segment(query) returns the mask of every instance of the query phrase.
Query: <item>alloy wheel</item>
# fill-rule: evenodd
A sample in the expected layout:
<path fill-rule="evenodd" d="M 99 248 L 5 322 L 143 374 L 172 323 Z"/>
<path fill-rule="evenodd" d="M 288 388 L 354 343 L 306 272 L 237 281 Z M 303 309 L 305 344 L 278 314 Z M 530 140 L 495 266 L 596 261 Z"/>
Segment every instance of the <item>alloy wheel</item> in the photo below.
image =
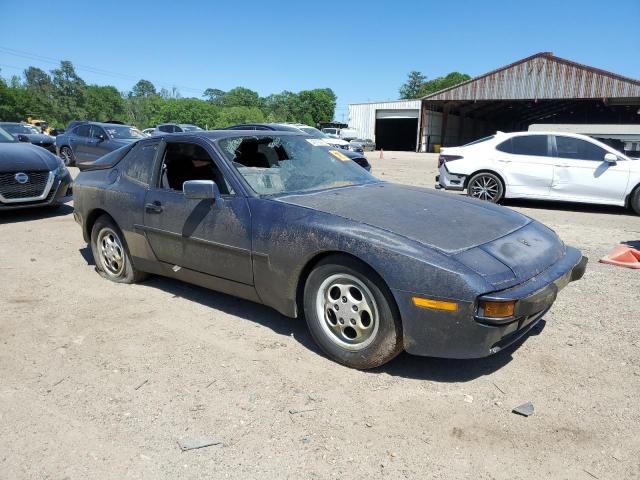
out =
<path fill-rule="evenodd" d="M 97 243 L 99 259 L 104 270 L 109 276 L 118 277 L 123 273 L 125 265 L 124 254 L 124 250 L 121 242 L 117 234 L 111 228 L 103 228 L 98 235 Z"/>
<path fill-rule="evenodd" d="M 348 350 L 360 350 L 365 348 L 375 339 L 379 326 L 378 309 L 373 295 L 363 282 L 354 276 L 346 274 L 336 274 L 330 276 L 322 282 L 316 296 L 316 304 L 317 316 L 326 335 L 332 342 Z"/>
<path fill-rule="evenodd" d="M 472 180 L 468 188 L 471 196 L 478 199 L 493 202 L 497 201 L 501 194 L 501 186 L 498 181 L 493 176 L 485 175 L 480 175 Z"/>

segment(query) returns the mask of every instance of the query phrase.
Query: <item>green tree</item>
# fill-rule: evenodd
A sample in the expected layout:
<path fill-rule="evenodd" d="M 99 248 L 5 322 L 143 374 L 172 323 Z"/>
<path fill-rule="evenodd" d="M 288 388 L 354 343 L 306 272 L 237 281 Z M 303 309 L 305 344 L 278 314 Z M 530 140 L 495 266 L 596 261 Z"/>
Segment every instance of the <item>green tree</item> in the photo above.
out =
<path fill-rule="evenodd" d="M 131 96 L 138 97 L 148 97 L 153 95 L 157 95 L 156 89 L 152 82 L 142 79 L 135 84 L 130 93 Z"/>
<path fill-rule="evenodd" d="M 447 88 L 453 87 L 472 78 L 468 75 L 457 72 L 452 72 L 443 77 L 440 77 L 424 82 L 421 86 L 418 93 L 418 97 L 423 97 Z"/>
<path fill-rule="evenodd" d="M 297 121 L 309 124 L 309 119 L 313 119 L 311 125 L 314 126 L 320 122 L 332 120 L 335 112 L 336 101 L 337 97 L 332 90 L 328 88 L 320 89 L 306 90 L 299 92 L 298 96 L 299 102 L 297 116 Z"/>
<path fill-rule="evenodd" d="M 237 87 L 225 93 L 222 98 L 222 104 L 226 107 L 251 107 L 260 108 L 262 105 L 262 100 L 257 92 L 243 87 Z"/>
<path fill-rule="evenodd" d="M 408 75 L 407 81 L 400 87 L 399 91 L 401 99 L 414 99 L 420 97 L 420 90 L 425 81 L 427 77 L 418 71 L 411 71 Z"/>
<path fill-rule="evenodd" d="M 222 105 L 224 96 L 226 92 L 222 90 L 213 88 L 208 88 L 204 91 L 203 95 L 207 100 L 210 103 L 217 105 Z"/>
<path fill-rule="evenodd" d="M 83 106 L 84 108 L 86 84 L 76 73 L 71 61 L 61 61 L 60 68 L 51 71 L 52 77 L 52 82 L 55 88 L 56 105 L 57 109 L 56 119 L 64 124 L 74 119 L 86 117 Z"/>
<path fill-rule="evenodd" d="M 85 110 L 87 118 L 98 121 L 104 121 L 112 119 L 122 121 L 126 120 L 126 111 L 125 102 L 121 95 L 115 87 L 111 86 L 106 86 L 90 85 L 86 88 L 85 97 Z"/>
<path fill-rule="evenodd" d="M 221 128 L 236 124 L 249 123 L 261 123 L 265 121 L 265 117 L 262 111 L 256 107 L 251 107 L 240 106 L 236 107 L 227 107 L 222 109 L 218 120 L 217 127 Z"/>

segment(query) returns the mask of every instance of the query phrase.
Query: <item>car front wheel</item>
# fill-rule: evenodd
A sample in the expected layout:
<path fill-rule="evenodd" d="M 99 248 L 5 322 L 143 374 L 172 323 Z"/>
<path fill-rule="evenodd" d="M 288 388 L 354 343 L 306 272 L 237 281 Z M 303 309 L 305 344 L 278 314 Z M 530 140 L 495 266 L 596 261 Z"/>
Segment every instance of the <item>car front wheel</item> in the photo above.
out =
<path fill-rule="evenodd" d="M 360 262 L 348 256 L 331 256 L 320 262 L 309 275 L 304 290 L 304 313 L 311 335 L 322 350 L 332 359 L 344 365 L 359 369 L 373 368 L 387 363 L 402 351 L 402 334 L 401 325 L 395 304 L 387 287 L 375 272 Z"/>
<path fill-rule="evenodd" d="M 60 156 L 65 166 L 71 166 L 75 164 L 73 153 L 70 147 L 65 146 L 60 149 Z"/>
<path fill-rule="evenodd" d="M 630 205 L 636 214 L 640 215 L 640 185 L 639 185 L 632 194 L 630 200 Z"/>
<path fill-rule="evenodd" d="M 472 197 L 494 203 L 498 203 L 504 196 L 504 186 L 500 178 L 495 174 L 487 172 L 483 172 L 475 175 L 470 179 L 467 188 L 467 194 Z"/>
<path fill-rule="evenodd" d="M 145 278 L 146 274 L 137 270 L 133 267 L 129 253 L 120 230 L 112 219 L 108 215 L 103 215 L 96 220 L 93 226 L 91 236 L 91 247 L 97 270 L 101 275 L 110 280 L 119 283 L 134 283 Z"/>

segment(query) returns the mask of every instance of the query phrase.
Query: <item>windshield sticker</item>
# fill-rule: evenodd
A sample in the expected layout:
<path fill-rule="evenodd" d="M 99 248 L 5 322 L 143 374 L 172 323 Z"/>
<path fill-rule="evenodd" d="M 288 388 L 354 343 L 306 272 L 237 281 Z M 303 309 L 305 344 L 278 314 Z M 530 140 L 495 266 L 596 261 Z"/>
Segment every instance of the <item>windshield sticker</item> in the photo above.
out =
<path fill-rule="evenodd" d="M 329 153 L 336 158 L 342 161 L 346 161 L 344 162 L 350 161 L 349 157 L 346 156 L 342 153 L 336 150 L 329 150 L 328 154 Z"/>
<path fill-rule="evenodd" d="M 314 146 L 321 146 L 326 147 L 330 146 L 328 143 L 321 139 L 306 139 L 307 142 Z"/>

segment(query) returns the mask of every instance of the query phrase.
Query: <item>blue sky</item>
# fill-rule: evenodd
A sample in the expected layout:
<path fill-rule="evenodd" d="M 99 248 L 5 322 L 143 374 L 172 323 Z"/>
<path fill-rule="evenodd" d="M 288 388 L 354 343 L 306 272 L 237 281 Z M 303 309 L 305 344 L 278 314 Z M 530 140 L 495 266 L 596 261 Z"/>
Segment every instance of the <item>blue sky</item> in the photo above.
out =
<path fill-rule="evenodd" d="M 600 1 L 466 1 L 344 1 L 340 2 L 240 1 L 185 1 L 110 2 L 64 1 L 18 2 L 14 0 L 0 0 L 0 68 L 4 77 L 16 74 L 30 64 L 50 71 L 58 58 L 71 60 L 88 83 L 112 84 L 127 92 L 139 77 L 149 79 L 159 86 L 177 86 L 183 96 L 196 96 L 208 86 L 225 90 L 242 85 L 263 94 L 330 86 L 338 96 L 337 120 L 346 117 L 348 103 L 398 98 L 398 90 L 410 70 L 419 70 L 431 78 L 457 70 L 474 76 L 540 51 L 551 51 L 559 56 L 635 78 L 640 78 L 640 0 Z"/>

